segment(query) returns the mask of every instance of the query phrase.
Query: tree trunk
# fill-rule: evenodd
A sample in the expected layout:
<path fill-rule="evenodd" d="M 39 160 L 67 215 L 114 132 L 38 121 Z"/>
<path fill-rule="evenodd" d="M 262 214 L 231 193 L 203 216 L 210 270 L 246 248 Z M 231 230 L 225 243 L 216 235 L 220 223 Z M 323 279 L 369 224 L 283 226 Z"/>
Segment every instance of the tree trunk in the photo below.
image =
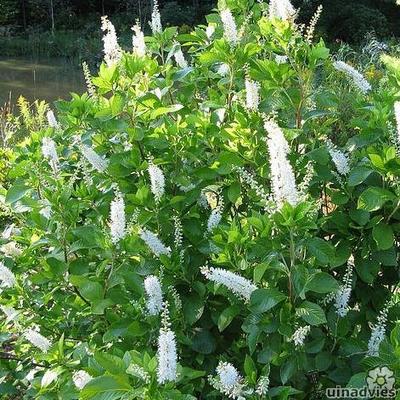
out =
<path fill-rule="evenodd" d="M 51 23 L 51 27 L 52 35 L 54 35 L 55 28 L 54 15 L 54 7 L 53 0 L 50 0 L 50 7 Z"/>
<path fill-rule="evenodd" d="M 22 12 L 23 24 L 24 30 L 25 32 L 27 27 L 26 18 L 26 7 L 25 0 L 22 0 L 21 3 Z"/>

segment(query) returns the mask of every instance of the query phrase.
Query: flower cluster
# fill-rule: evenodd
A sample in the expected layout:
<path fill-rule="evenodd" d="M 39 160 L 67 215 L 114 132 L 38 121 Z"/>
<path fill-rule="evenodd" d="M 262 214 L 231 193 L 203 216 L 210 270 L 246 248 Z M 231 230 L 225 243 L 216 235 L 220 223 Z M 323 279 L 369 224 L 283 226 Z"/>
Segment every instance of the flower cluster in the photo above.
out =
<path fill-rule="evenodd" d="M 124 200 L 121 193 L 118 191 L 114 199 L 111 203 L 110 218 L 110 222 L 111 238 L 113 243 L 115 244 L 125 237 L 126 233 L 126 226 L 125 205 Z"/>
<path fill-rule="evenodd" d="M 103 38 L 104 48 L 104 60 L 109 67 L 117 63 L 121 59 L 122 55 L 122 51 L 118 43 L 116 32 L 114 25 L 109 21 L 107 16 L 103 16 L 101 19 L 102 23 L 101 28 L 105 33 Z"/>
<path fill-rule="evenodd" d="M 90 147 L 84 144 L 83 143 L 80 147 L 82 154 L 85 158 L 92 166 L 93 168 L 99 172 L 103 172 L 107 169 L 109 162 L 104 158 L 100 156 Z"/>
<path fill-rule="evenodd" d="M 151 21 L 149 23 L 152 30 L 153 36 L 162 32 L 162 28 L 161 17 L 159 9 L 158 1 L 154 0 L 153 3 L 153 8 L 151 17 Z"/>
<path fill-rule="evenodd" d="M 365 79 L 363 75 L 354 68 L 346 63 L 342 61 L 337 61 L 333 63 L 334 68 L 339 71 L 344 73 L 349 76 L 352 80 L 355 86 L 359 89 L 361 93 L 365 94 L 371 90 L 371 86 L 367 80 Z"/>
<path fill-rule="evenodd" d="M 289 151 L 289 146 L 280 127 L 273 120 L 267 120 L 264 125 L 268 135 L 267 140 L 270 158 L 270 162 L 272 186 L 274 201 L 279 209 L 283 204 L 286 201 L 292 205 L 296 205 L 300 199 L 296 185 L 294 173 L 290 164 L 287 158 Z"/>
<path fill-rule="evenodd" d="M 157 315 L 161 312 L 163 305 L 163 298 L 161 286 L 159 279 L 152 275 L 146 278 L 144 282 L 144 286 L 147 296 L 147 301 L 146 305 L 149 315 Z"/>
<path fill-rule="evenodd" d="M 209 280 L 222 285 L 226 287 L 246 302 L 250 301 L 251 295 L 257 288 L 253 283 L 237 274 L 220 268 L 210 268 L 206 266 L 201 269 L 202 274 Z"/>
<path fill-rule="evenodd" d="M 141 230 L 140 235 L 141 239 L 145 242 L 152 252 L 158 257 L 162 255 L 165 255 L 169 257 L 171 253 L 171 251 L 170 247 L 166 247 L 154 233 L 144 228 L 144 229 Z"/>
<path fill-rule="evenodd" d="M 4 305 L 1 305 L 0 307 L 2 311 L 6 316 L 8 322 L 17 320 L 19 312 L 12 307 Z"/>
<path fill-rule="evenodd" d="M 260 396 L 266 396 L 266 395 L 268 392 L 270 383 L 270 379 L 268 375 L 263 375 L 258 379 L 256 388 L 255 393 Z"/>
<path fill-rule="evenodd" d="M 127 369 L 126 372 L 131 375 L 135 377 L 140 379 L 141 380 L 145 382 L 143 383 L 149 384 L 151 379 L 149 373 L 142 367 L 136 364 L 132 363 L 131 363 Z"/>
<path fill-rule="evenodd" d="M 220 392 L 230 398 L 240 400 L 244 400 L 246 394 L 250 394 L 250 391 L 246 389 L 245 383 L 242 377 L 237 370 L 231 363 L 225 362 L 220 361 L 216 369 L 217 375 L 216 377 L 209 376 L 209 381 L 212 386 Z"/>
<path fill-rule="evenodd" d="M 9 288 L 13 287 L 16 283 L 16 279 L 15 275 L 11 272 L 9 268 L 7 268 L 1 261 L 0 263 L 0 287 L 4 287 Z"/>
<path fill-rule="evenodd" d="M 178 48 L 175 50 L 174 57 L 177 64 L 180 68 L 187 68 L 188 66 L 188 64 L 185 58 L 181 49 L 182 48 Z"/>
<path fill-rule="evenodd" d="M 24 332 L 24 337 L 34 346 L 40 349 L 42 352 L 47 353 L 49 349 L 51 346 L 51 342 L 37 331 L 32 329 L 29 329 Z"/>
<path fill-rule="evenodd" d="M 222 218 L 223 203 L 222 202 L 219 204 L 212 210 L 207 222 L 207 232 L 210 233 L 218 226 Z"/>
<path fill-rule="evenodd" d="M 251 111 L 257 111 L 259 106 L 260 98 L 259 94 L 260 84 L 248 78 L 247 77 L 245 81 L 246 97 L 246 108 Z"/>
<path fill-rule="evenodd" d="M 0 250 L 5 256 L 12 257 L 17 257 L 21 255 L 22 253 L 22 251 L 15 241 L 11 241 L 9 242 L 4 244 L 0 246 Z"/>
<path fill-rule="evenodd" d="M 270 19 L 275 18 L 283 20 L 289 20 L 294 19 L 296 15 L 296 11 L 292 4 L 291 4 L 290 0 L 272 0 L 270 1 L 269 10 L 269 15 Z"/>
<path fill-rule="evenodd" d="M 164 195 L 165 189 L 165 179 L 164 175 L 162 171 L 158 166 L 154 165 L 152 161 L 149 161 L 148 172 L 150 177 L 151 185 L 151 190 L 157 203 L 162 199 L 160 198 Z"/>
<path fill-rule="evenodd" d="M 56 145 L 52 138 L 46 137 L 45 136 L 42 140 L 42 151 L 43 157 L 44 157 L 49 160 L 50 165 L 54 173 L 57 173 L 59 169 L 59 159 L 57 154 Z"/>
<path fill-rule="evenodd" d="M 341 317 L 347 316 L 348 310 L 348 305 L 351 295 L 352 288 L 353 266 L 351 262 L 348 262 L 346 272 L 343 279 L 343 282 L 339 289 L 336 293 L 334 298 L 335 300 L 335 306 L 337 314 Z"/>
<path fill-rule="evenodd" d="M 238 35 L 236 23 L 232 14 L 230 10 L 229 9 L 225 9 L 220 12 L 220 15 L 223 26 L 224 32 L 224 36 L 227 42 L 233 47 L 237 46 L 238 40 Z"/>
<path fill-rule="evenodd" d="M 81 370 L 79 370 L 74 373 L 72 378 L 75 386 L 76 386 L 78 390 L 81 390 L 93 379 L 92 376 L 85 371 Z"/>
<path fill-rule="evenodd" d="M 53 111 L 52 110 L 48 110 L 46 114 L 47 119 L 48 123 L 48 125 L 52 128 L 57 129 L 60 127 L 59 124 L 56 119 Z"/>
<path fill-rule="evenodd" d="M 158 361 L 157 376 L 157 380 L 160 385 L 170 381 L 175 381 L 177 378 L 177 356 L 176 341 L 174 332 L 170 329 L 170 325 L 168 311 L 168 305 L 167 302 L 164 306 L 162 321 L 162 327 L 159 334 L 158 341 L 158 346 L 157 357 Z"/>
<path fill-rule="evenodd" d="M 87 91 L 90 97 L 95 98 L 96 96 L 96 90 L 94 85 L 92 81 L 92 77 L 88 64 L 84 61 L 83 63 L 82 61 L 82 66 L 84 78 L 86 83 Z"/>
<path fill-rule="evenodd" d="M 368 349 L 367 356 L 379 356 L 379 349 L 380 345 L 384 339 L 385 335 L 387 320 L 389 309 L 391 305 L 390 301 L 385 304 L 385 305 L 378 315 L 376 324 L 372 325 L 371 334 L 368 344 Z"/>
<path fill-rule="evenodd" d="M 333 163 L 334 163 L 339 174 L 343 176 L 347 175 L 350 172 L 349 159 L 347 155 L 336 147 L 330 140 L 327 140 L 327 145 L 328 151 L 332 159 Z"/>
<path fill-rule="evenodd" d="M 311 329 L 312 328 L 308 325 L 307 325 L 297 329 L 294 333 L 291 338 L 291 340 L 295 345 L 297 347 L 302 347 L 304 344 L 304 342 Z"/>
<path fill-rule="evenodd" d="M 141 29 L 138 23 L 136 23 L 132 28 L 133 31 L 132 40 L 133 53 L 137 55 L 139 57 L 144 57 L 146 53 L 146 46 L 144 38 L 144 34 Z"/>

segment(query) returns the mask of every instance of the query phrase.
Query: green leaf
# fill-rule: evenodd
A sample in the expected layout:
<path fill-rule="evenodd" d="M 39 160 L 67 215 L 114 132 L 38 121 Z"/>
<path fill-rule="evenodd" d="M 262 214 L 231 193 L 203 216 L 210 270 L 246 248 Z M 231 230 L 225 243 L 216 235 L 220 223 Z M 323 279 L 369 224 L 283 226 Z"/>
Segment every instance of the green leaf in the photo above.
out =
<path fill-rule="evenodd" d="M 296 314 L 300 317 L 305 321 L 311 325 L 319 325 L 327 322 L 325 314 L 322 308 L 318 305 L 314 303 L 308 301 L 304 301 L 301 306 L 296 309 Z"/>
<path fill-rule="evenodd" d="M 250 304 L 250 308 L 252 312 L 256 313 L 260 313 L 267 312 L 279 303 L 287 298 L 287 297 L 276 289 L 263 288 L 261 289 L 254 290 L 251 296 Z"/>
<path fill-rule="evenodd" d="M 218 328 L 220 332 L 224 331 L 230 324 L 236 315 L 237 316 L 240 312 L 240 307 L 236 305 L 233 305 L 223 310 L 218 319 Z"/>
<path fill-rule="evenodd" d="M 103 376 L 92 379 L 84 388 L 80 394 L 80 400 L 117 400 L 119 399 L 132 389 L 128 382 L 124 377 L 118 376 Z"/>
<path fill-rule="evenodd" d="M 204 309 L 204 300 L 197 295 L 192 295 L 184 299 L 183 306 L 183 314 L 186 322 L 190 325 L 192 325 L 200 319 L 203 313 Z"/>
<path fill-rule="evenodd" d="M 18 183 L 18 182 L 11 186 L 10 188 L 7 192 L 5 199 L 6 204 L 11 204 L 16 202 L 22 198 L 23 198 L 30 188 L 23 183 Z"/>
<path fill-rule="evenodd" d="M 335 255 L 335 250 L 333 246 L 328 242 L 320 238 L 315 237 L 307 240 L 307 246 L 311 254 L 316 257 L 317 260 L 323 265 L 327 265 L 334 259 Z"/>
<path fill-rule="evenodd" d="M 339 287 L 338 283 L 332 276 L 327 273 L 323 272 L 318 272 L 312 276 L 310 281 L 307 282 L 306 287 L 306 291 L 312 291 L 318 293 L 328 293 L 335 292 Z"/>
<path fill-rule="evenodd" d="M 358 208 L 365 210 L 369 212 L 379 210 L 387 201 L 391 200 L 395 197 L 393 193 L 387 190 L 377 187 L 369 187 L 361 194 L 358 200 Z"/>
<path fill-rule="evenodd" d="M 166 107 L 161 107 L 156 109 L 151 112 L 150 118 L 153 119 L 154 119 L 162 115 L 163 115 L 181 110 L 184 106 L 181 104 L 176 104 Z"/>
<path fill-rule="evenodd" d="M 229 200 L 233 203 L 237 203 L 236 202 L 240 195 L 240 186 L 239 182 L 235 182 L 229 187 L 228 192 L 228 196 Z"/>
<path fill-rule="evenodd" d="M 124 361 L 120 358 L 111 354 L 105 353 L 96 352 L 94 356 L 94 357 L 97 362 L 103 369 L 112 374 L 115 375 L 121 374 L 125 372 L 126 368 Z"/>
<path fill-rule="evenodd" d="M 382 222 L 377 225 L 374 226 L 372 231 L 372 235 L 376 243 L 377 243 L 378 249 L 383 250 L 387 250 L 393 246 L 394 240 L 394 236 L 392 228 L 388 225 Z"/>
<path fill-rule="evenodd" d="M 356 186 L 360 184 L 365 181 L 369 175 L 373 172 L 372 170 L 366 167 L 360 166 L 361 167 L 356 167 L 351 170 L 349 175 L 348 182 L 349 186 Z"/>
<path fill-rule="evenodd" d="M 216 347 L 216 340 L 208 330 L 207 330 L 202 329 L 197 331 L 192 340 L 192 349 L 197 352 L 201 354 L 211 354 L 215 351 Z"/>
<path fill-rule="evenodd" d="M 282 384 L 286 384 L 290 378 L 294 375 L 297 370 L 296 359 L 295 357 L 290 357 L 292 358 L 287 359 L 282 365 L 280 369 L 280 376 Z"/>

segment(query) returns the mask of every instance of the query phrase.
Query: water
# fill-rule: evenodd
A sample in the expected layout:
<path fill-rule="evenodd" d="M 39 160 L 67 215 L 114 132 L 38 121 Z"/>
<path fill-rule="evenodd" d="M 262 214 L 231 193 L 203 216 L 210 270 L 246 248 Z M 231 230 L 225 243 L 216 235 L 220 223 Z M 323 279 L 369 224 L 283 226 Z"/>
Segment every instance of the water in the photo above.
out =
<path fill-rule="evenodd" d="M 55 100 L 60 99 L 70 99 L 69 92 L 75 92 L 80 93 L 85 90 L 82 70 L 78 64 L 65 59 L 54 58 L 46 60 L 35 61 L 29 58 L 0 58 L 0 106 L 10 99 L 13 104 L 21 94 L 30 101 L 37 99 L 41 100 L 45 100 L 50 103 Z"/>

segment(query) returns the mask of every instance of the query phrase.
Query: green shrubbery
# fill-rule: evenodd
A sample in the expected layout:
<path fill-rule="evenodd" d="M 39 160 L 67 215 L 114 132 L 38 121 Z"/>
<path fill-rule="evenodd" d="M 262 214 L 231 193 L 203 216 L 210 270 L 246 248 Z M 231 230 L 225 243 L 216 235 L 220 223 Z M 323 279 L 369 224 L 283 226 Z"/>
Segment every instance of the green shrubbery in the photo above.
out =
<path fill-rule="evenodd" d="M 397 58 L 384 57 L 388 69 L 368 80 L 347 64 L 333 61 L 323 42 L 313 42 L 314 23 L 302 30 L 293 21 L 290 6 L 282 9 L 247 0 L 228 0 L 220 3 L 220 13 L 207 16 L 208 26 L 177 36 L 176 28 L 161 29 L 157 13 L 153 14 L 153 35 L 144 42 L 139 28 L 135 31 L 133 52 L 123 52 L 117 43 L 113 25 L 104 19 L 106 58 L 97 75 L 91 78 L 86 68 L 88 92 L 57 103 L 57 119 L 49 113 L 49 127 L 31 127 L 29 136 L 15 150 L 15 159 L 3 191 L 3 206 L 15 222 L 4 232 L 0 273 L 3 290 L 0 302 L 7 318 L 1 322 L 3 398 L 114 400 L 121 399 L 308 399 L 335 385 L 362 387 L 371 368 L 387 366 L 399 377 L 400 335 L 398 293 L 399 174 L 400 167 L 394 105 L 399 98 L 400 70 Z"/>

